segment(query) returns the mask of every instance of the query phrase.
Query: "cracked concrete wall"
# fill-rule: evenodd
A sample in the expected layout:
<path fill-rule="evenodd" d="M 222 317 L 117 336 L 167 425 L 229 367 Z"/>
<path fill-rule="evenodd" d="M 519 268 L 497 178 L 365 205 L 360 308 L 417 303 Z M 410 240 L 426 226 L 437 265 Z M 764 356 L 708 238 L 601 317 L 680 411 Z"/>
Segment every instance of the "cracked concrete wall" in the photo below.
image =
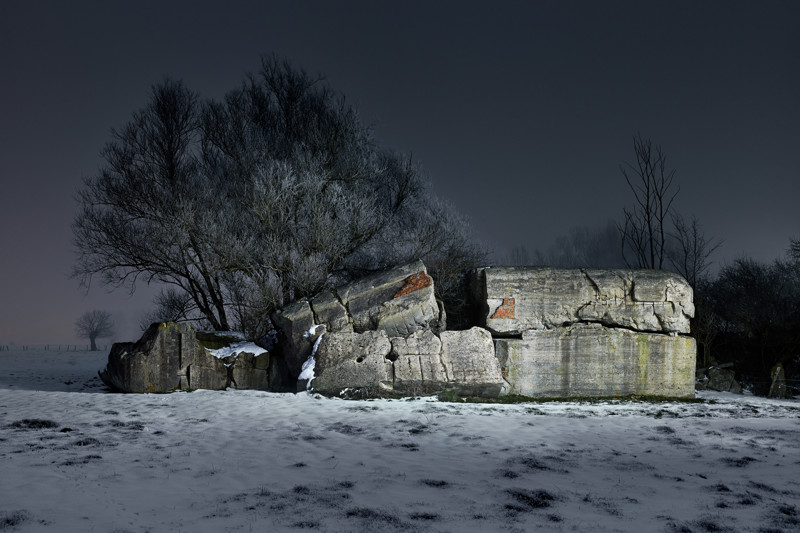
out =
<path fill-rule="evenodd" d="M 425 392 L 443 389 L 448 381 L 447 372 L 441 359 L 442 341 L 430 330 L 416 332 L 408 337 L 391 337 L 392 349 L 388 358 L 392 361 L 394 374 L 393 387 L 396 392 L 405 391 L 412 394 L 418 391 Z"/>
<path fill-rule="evenodd" d="M 372 390 L 375 395 L 392 390 L 393 381 L 392 364 L 388 357 L 391 350 L 391 342 L 384 331 L 372 331 L 361 333 L 343 331 L 327 333 L 323 335 L 318 345 L 316 356 L 315 376 L 311 384 L 314 391 L 329 395 L 340 395 L 345 388 Z"/>
<path fill-rule="evenodd" d="M 644 395 L 678 397 L 694 397 L 696 343 L 692 337 L 631 331 L 627 329 L 606 327 L 599 324 L 576 324 L 566 327 L 525 331 L 521 339 L 495 339 L 496 353 L 510 387 L 510 393 L 536 397 L 611 396 Z"/>
<path fill-rule="evenodd" d="M 335 293 L 345 307 L 356 332 L 384 330 L 391 336 L 406 335 L 420 329 L 435 328 L 439 317 L 439 310 L 435 298 L 433 284 L 422 261 L 415 262 L 371 275 L 335 289 Z"/>
<path fill-rule="evenodd" d="M 642 395 L 693 397 L 696 342 L 688 335 L 690 318 L 694 315 L 693 295 L 690 285 L 681 277 L 670 272 L 647 270 L 596 269 L 571 269 L 540 267 L 490 267 L 476 270 L 473 283 L 482 322 L 494 335 L 496 352 L 511 393 L 539 397 Z"/>
<path fill-rule="evenodd" d="M 611 327 L 623 327 L 639 331 L 689 334 L 689 319 L 694 316 L 693 296 L 692 289 L 683 278 L 670 272 L 649 270 L 571 269 L 540 267 L 493 267 L 479 269 L 475 272 L 478 302 L 481 308 L 481 324 L 497 336 L 516 336 L 527 330 L 552 328 L 580 322 L 595 322 Z"/>
<path fill-rule="evenodd" d="M 341 395 L 345 389 L 361 389 L 359 396 L 394 396 L 428 394 L 451 391 L 464 395 L 496 397 L 508 388 L 502 376 L 491 336 L 487 330 L 476 327 L 465 331 L 441 332 L 439 337 L 429 330 L 416 332 L 408 337 L 396 337 L 389 339 L 384 331 L 326 333 L 318 346 L 315 358 L 315 376 L 311 384 L 312 390 L 328 395 Z"/>
<path fill-rule="evenodd" d="M 224 389 L 227 385 L 227 370 L 223 362 L 208 353 L 196 338 L 194 329 L 190 324 L 164 323 L 154 323 L 146 330 L 138 342 L 132 343 L 115 343 L 110 351 L 107 366 L 99 374 L 103 382 L 111 388 L 120 392 L 143 393 L 164 393 L 176 390 L 211 389 Z"/>
<path fill-rule="evenodd" d="M 294 390 L 296 380 L 301 371 L 302 365 L 311 354 L 312 344 L 305 333 L 314 325 L 324 325 L 328 333 L 382 331 L 390 337 L 406 337 L 418 331 L 429 330 L 439 331 L 444 325 L 444 312 L 435 298 L 433 282 L 421 260 L 371 275 L 308 299 L 304 298 L 292 303 L 273 315 L 272 319 L 279 333 L 279 352 L 282 357 L 274 359 L 270 370 L 272 386 L 277 389 Z"/>

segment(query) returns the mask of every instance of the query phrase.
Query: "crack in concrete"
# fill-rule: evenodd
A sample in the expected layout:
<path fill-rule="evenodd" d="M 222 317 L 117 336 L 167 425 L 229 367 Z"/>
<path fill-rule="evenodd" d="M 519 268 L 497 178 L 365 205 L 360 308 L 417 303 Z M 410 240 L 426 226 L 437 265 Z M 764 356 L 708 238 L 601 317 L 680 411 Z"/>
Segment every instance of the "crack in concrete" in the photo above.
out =
<path fill-rule="evenodd" d="M 314 308 L 313 301 L 312 299 L 309 299 L 308 302 L 312 315 L 312 319 L 315 327 L 316 326 L 320 324 L 320 322 L 317 313 Z"/>
<path fill-rule="evenodd" d="M 582 273 L 586 279 L 594 289 L 595 293 L 595 300 L 599 300 L 601 291 L 598 284 L 594 281 L 588 273 L 586 269 L 581 269 Z"/>

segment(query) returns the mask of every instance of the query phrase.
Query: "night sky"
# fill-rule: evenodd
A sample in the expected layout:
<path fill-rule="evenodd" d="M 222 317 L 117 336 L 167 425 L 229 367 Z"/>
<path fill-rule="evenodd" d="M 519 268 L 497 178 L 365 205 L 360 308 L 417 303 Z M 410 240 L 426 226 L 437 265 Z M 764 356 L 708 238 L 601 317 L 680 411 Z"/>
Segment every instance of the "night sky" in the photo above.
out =
<path fill-rule="evenodd" d="M 76 342 L 72 324 L 81 313 L 98 307 L 112 312 L 119 326 L 115 341 L 139 338 L 138 319 L 149 306 L 151 291 L 142 286 L 133 297 L 95 285 L 86 296 L 69 276 L 74 257 L 71 227 L 82 177 L 95 174 L 101 162 L 98 155 L 112 127 L 121 127 L 147 100 L 150 86 L 168 77 L 182 80 L 204 97 L 219 98 L 259 67 L 261 55 L 274 53 L 311 73 L 320 73 L 357 108 L 384 145 L 412 154 L 425 168 L 437 192 L 471 217 L 477 236 L 500 258 L 512 247 L 542 248 L 575 225 L 600 225 L 621 215 L 632 199 L 618 166 L 633 159 L 632 138 L 637 132 L 663 147 L 681 190 L 675 205 L 682 214 L 698 216 L 708 236 L 726 240 L 714 259 L 721 265 L 745 254 L 766 262 L 784 255 L 790 239 L 800 237 L 800 2 L 645 2 L 234 2 L 41 2 L 4 0 L 0 5 L 0 320 L 0 344 Z"/>

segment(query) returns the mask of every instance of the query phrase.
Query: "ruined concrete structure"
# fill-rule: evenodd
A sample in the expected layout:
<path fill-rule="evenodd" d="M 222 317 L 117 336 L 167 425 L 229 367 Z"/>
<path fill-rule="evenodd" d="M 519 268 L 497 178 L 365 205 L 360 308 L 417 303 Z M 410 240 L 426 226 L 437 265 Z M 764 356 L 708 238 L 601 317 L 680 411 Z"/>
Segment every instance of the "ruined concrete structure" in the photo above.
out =
<path fill-rule="evenodd" d="M 106 368 L 99 372 L 100 379 L 110 388 L 119 392 L 146 393 L 164 393 L 176 390 L 189 390 L 202 389 L 219 390 L 227 388 L 268 390 L 269 384 L 268 379 L 269 353 L 250 343 L 243 343 L 241 335 L 210 332 L 197 332 L 191 324 L 155 323 L 148 328 L 139 341 L 132 343 L 117 343 L 112 346 Z M 219 350 L 237 344 L 248 347 L 241 350 Z"/>
<path fill-rule="evenodd" d="M 151 325 L 140 340 L 134 343 L 117 343 L 112 346 L 107 366 L 100 374 L 102 381 L 111 388 L 123 392 L 168 392 L 173 390 L 210 389 L 224 389 L 227 384 L 227 371 L 223 361 L 212 356 L 198 341 L 193 327 L 188 324 L 160 323 Z"/>
<path fill-rule="evenodd" d="M 495 336 L 496 353 L 511 393 L 537 397 L 609 396 L 639 394 L 690 398 L 694 393 L 696 343 L 689 335 L 689 320 L 694 314 L 692 289 L 684 279 L 673 273 L 649 270 L 567 269 L 536 267 L 492 267 L 479 269 L 474 274 L 473 289 L 483 323 Z"/>
<path fill-rule="evenodd" d="M 514 394 L 536 397 L 564 397 L 650 395 L 690 398 L 694 393 L 696 343 L 687 333 L 694 311 L 691 288 L 680 276 L 662 271 L 500 267 L 482 268 L 472 272 L 469 299 L 478 316 L 468 330 L 447 331 L 443 305 L 435 299 L 433 282 L 421 260 L 380 273 L 291 304 L 271 317 L 279 335 L 277 344 L 270 354 L 232 353 L 223 362 L 204 348 L 188 325 L 154 325 L 139 342 L 114 346 L 106 369 L 101 375 L 106 383 L 119 390 L 139 392 L 179 389 L 237 387 L 280 391 L 311 390 L 324 394 L 361 397 L 433 394 L 445 391 L 485 397 Z M 164 334 L 172 328 L 178 336 Z"/>

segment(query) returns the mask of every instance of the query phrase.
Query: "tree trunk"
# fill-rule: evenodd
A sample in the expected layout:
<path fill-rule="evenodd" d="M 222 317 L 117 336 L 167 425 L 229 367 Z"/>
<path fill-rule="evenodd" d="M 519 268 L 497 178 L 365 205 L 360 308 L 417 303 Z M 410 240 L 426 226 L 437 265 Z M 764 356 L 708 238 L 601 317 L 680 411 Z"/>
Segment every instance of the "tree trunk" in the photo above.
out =
<path fill-rule="evenodd" d="M 97 351 L 96 342 L 96 337 L 90 337 L 90 345 L 91 343 L 90 350 L 93 351 Z"/>

